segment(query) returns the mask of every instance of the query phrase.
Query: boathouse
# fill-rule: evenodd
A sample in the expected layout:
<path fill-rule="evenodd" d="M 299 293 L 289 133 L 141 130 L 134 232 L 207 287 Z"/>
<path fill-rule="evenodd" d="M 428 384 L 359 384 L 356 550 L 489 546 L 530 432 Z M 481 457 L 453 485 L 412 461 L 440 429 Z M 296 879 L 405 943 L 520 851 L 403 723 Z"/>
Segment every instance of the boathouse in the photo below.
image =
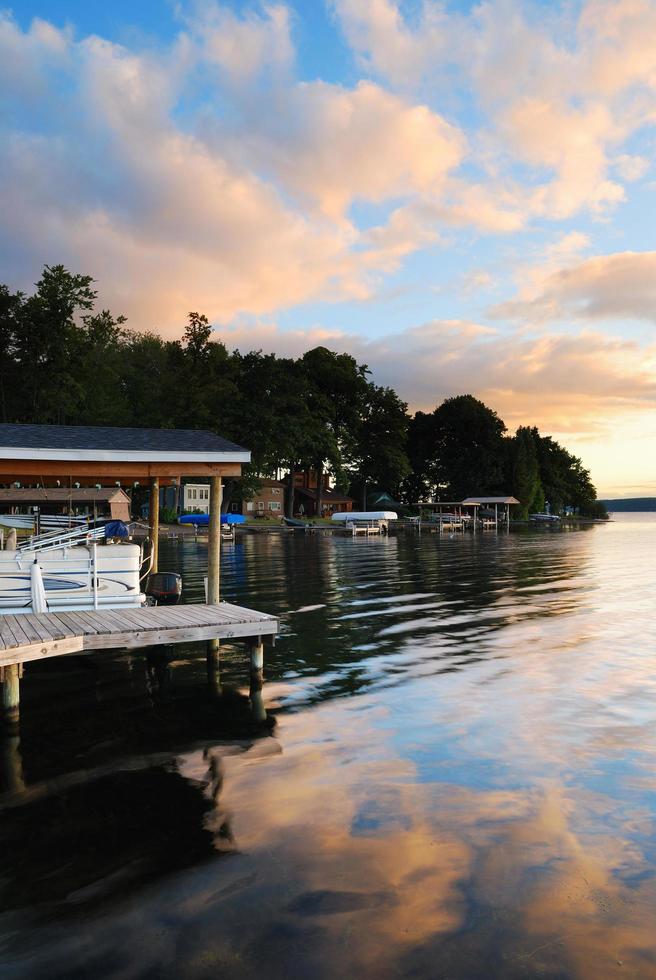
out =
<path fill-rule="evenodd" d="M 0 512 L 5 513 L 37 508 L 41 514 L 79 514 L 105 517 L 126 522 L 130 520 L 130 499 L 123 489 L 119 487 L 108 488 L 68 487 L 45 487 L 0 488 Z"/>
<path fill-rule="evenodd" d="M 480 508 L 479 513 L 483 519 L 489 521 L 494 527 L 498 526 L 499 521 L 503 521 L 509 528 L 511 515 L 511 508 L 520 505 L 520 501 L 512 495 L 502 495 L 500 496 L 472 496 L 467 498 L 463 501 L 463 505 L 476 505 Z"/>
<path fill-rule="evenodd" d="M 263 636 L 278 633 L 277 618 L 225 603 L 220 603 L 220 506 L 223 477 L 240 477 L 242 465 L 250 461 L 249 451 L 209 431 L 76 426 L 0 424 L 0 485 L 39 483 L 41 487 L 80 488 L 101 485 L 148 485 L 150 493 L 149 521 L 153 572 L 158 568 L 160 486 L 179 484 L 183 476 L 209 480 L 209 504 L 207 600 L 206 604 L 148 608 L 76 612 L 0 614 L 0 677 L 4 720 L 9 729 L 18 725 L 19 681 L 25 663 L 88 650 L 126 648 L 204 640 L 209 641 L 208 668 L 218 667 L 218 641 L 228 638 L 243 638 L 249 645 L 252 677 L 259 678 L 263 664 Z"/>

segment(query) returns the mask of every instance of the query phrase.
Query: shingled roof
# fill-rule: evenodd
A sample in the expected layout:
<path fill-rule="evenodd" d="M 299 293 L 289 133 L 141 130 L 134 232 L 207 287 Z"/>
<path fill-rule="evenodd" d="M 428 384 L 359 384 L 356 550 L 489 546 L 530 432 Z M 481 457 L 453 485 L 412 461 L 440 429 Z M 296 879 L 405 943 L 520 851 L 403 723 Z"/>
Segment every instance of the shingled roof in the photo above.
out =
<path fill-rule="evenodd" d="M 70 502 L 75 504 L 82 503 L 105 503 L 117 501 L 129 502 L 129 496 L 120 488 L 52 488 L 0 488 L 0 505 L 16 505 L 46 503 L 66 504 Z"/>
<path fill-rule="evenodd" d="M 118 452 L 156 453 L 167 454 L 189 453 L 194 455 L 217 454 L 234 456 L 249 455 L 247 450 L 209 431 L 197 430 L 133 428 L 94 426 L 76 426 L 13 424 L 0 424 L 0 451 L 25 449 L 40 450 Z"/>

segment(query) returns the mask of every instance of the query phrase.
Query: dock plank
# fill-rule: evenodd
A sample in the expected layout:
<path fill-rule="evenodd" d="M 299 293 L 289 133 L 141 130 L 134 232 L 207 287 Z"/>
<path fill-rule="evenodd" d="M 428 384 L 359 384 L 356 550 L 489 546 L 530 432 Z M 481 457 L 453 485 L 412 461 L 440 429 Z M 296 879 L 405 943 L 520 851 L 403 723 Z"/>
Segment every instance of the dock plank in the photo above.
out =
<path fill-rule="evenodd" d="M 64 621 L 58 613 L 48 613 L 48 620 L 62 637 L 67 637 L 79 635 L 77 631 L 69 624 Z"/>
<path fill-rule="evenodd" d="M 69 624 L 76 629 L 76 632 L 81 635 L 97 631 L 92 626 L 85 617 L 85 611 L 80 611 L 76 612 L 70 611 L 60 613 L 60 616 L 66 624 Z"/>
<path fill-rule="evenodd" d="M 146 614 L 150 611 L 146 609 L 141 610 L 131 609 L 125 611 L 124 621 L 126 630 L 137 629 L 147 630 L 155 627 L 156 623 L 152 616 Z"/>
<path fill-rule="evenodd" d="M 10 649 L 17 645 L 15 639 L 14 635 L 6 623 L 4 616 L 0 616 L 0 647 L 3 649 Z"/>
<path fill-rule="evenodd" d="M 113 627 L 104 616 L 104 614 L 98 611 L 85 610 L 84 614 L 86 621 L 93 625 L 97 633 L 111 633 L 115 631 Z"/>
<path fill-rule="evenodd" d="M 14 615 L 9 615 L 5 617 L 8 626 L 14 635 L 17 646 L 30 645 L 31 641 L 27 633 L 23 629 L 18 621 L 22 616 L 18 617 Z"/>
<path fill-rule="evenodd" d="M 231 604 L 222 603 L 217 605 L 195 604 L 173 607 L 146 607 L 135 609 L 62 612 L 45 614 L 0 615 L 0 665 L 27 662 L 74 653 L 123 648 L 134 649 L 141 647 L 218 639 L 249 639 L 278 633 L 278 618 Z"/>
<path fill-rule="evenodd" d="M 47 628 L 42 625 L 37 626 L 37 624 L 31 621 L 33 614 L 25 614 L 21 616 L 21 627 L 24 633 L 29 637 L 31 642 L 36 643 L 45 641 L 47 642 L 55 638 L 52 633 L 51 629 Z"/>

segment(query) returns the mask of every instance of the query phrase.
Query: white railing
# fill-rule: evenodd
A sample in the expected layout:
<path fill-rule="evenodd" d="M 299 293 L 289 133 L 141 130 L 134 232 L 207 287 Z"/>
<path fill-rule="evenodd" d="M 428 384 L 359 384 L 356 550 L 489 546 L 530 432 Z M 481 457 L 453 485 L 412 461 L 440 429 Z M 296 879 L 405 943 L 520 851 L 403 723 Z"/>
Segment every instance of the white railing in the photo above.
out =
<path fill-rule="evenodd" d="M 105 526 L 91 527 L 86 525 L 66 531 L 57 530 L 38 535 L 34 535 L 20 544 L 17 550 L 21 553 L 35 551 L 43 552 L 78 545 L 83 545 L 100 540 L 105 537 Z"/>

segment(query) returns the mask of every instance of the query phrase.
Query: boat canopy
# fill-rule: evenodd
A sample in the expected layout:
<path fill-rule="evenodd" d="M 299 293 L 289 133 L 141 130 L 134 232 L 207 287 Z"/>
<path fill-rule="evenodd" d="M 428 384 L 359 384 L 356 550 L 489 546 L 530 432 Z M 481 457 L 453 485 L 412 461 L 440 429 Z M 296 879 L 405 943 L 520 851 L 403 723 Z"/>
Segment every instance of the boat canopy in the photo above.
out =
<path fill-rule="evenodd" d="M 397 513 L 389 511 L 365 511 L 361 512 L 339 512 L 332 514 L 331 520 L 337 522 L 362 521 L 379 521 L 384 520 L 388 521 L 397 519 Z"/>
<path fill-rule="evenodd" d="M 200 513 L 198 514 L 191 514 L 183 515 L 178 518 L 178 524 L 189 524 L 199 526 L 209 526 L 210 520 L 210 514 Z M 233 513 L 223 513 L 221 516 L 221 524 L 226 525 L 241 524 L 246 523 L 246 517 L 242 515 Z"/>

